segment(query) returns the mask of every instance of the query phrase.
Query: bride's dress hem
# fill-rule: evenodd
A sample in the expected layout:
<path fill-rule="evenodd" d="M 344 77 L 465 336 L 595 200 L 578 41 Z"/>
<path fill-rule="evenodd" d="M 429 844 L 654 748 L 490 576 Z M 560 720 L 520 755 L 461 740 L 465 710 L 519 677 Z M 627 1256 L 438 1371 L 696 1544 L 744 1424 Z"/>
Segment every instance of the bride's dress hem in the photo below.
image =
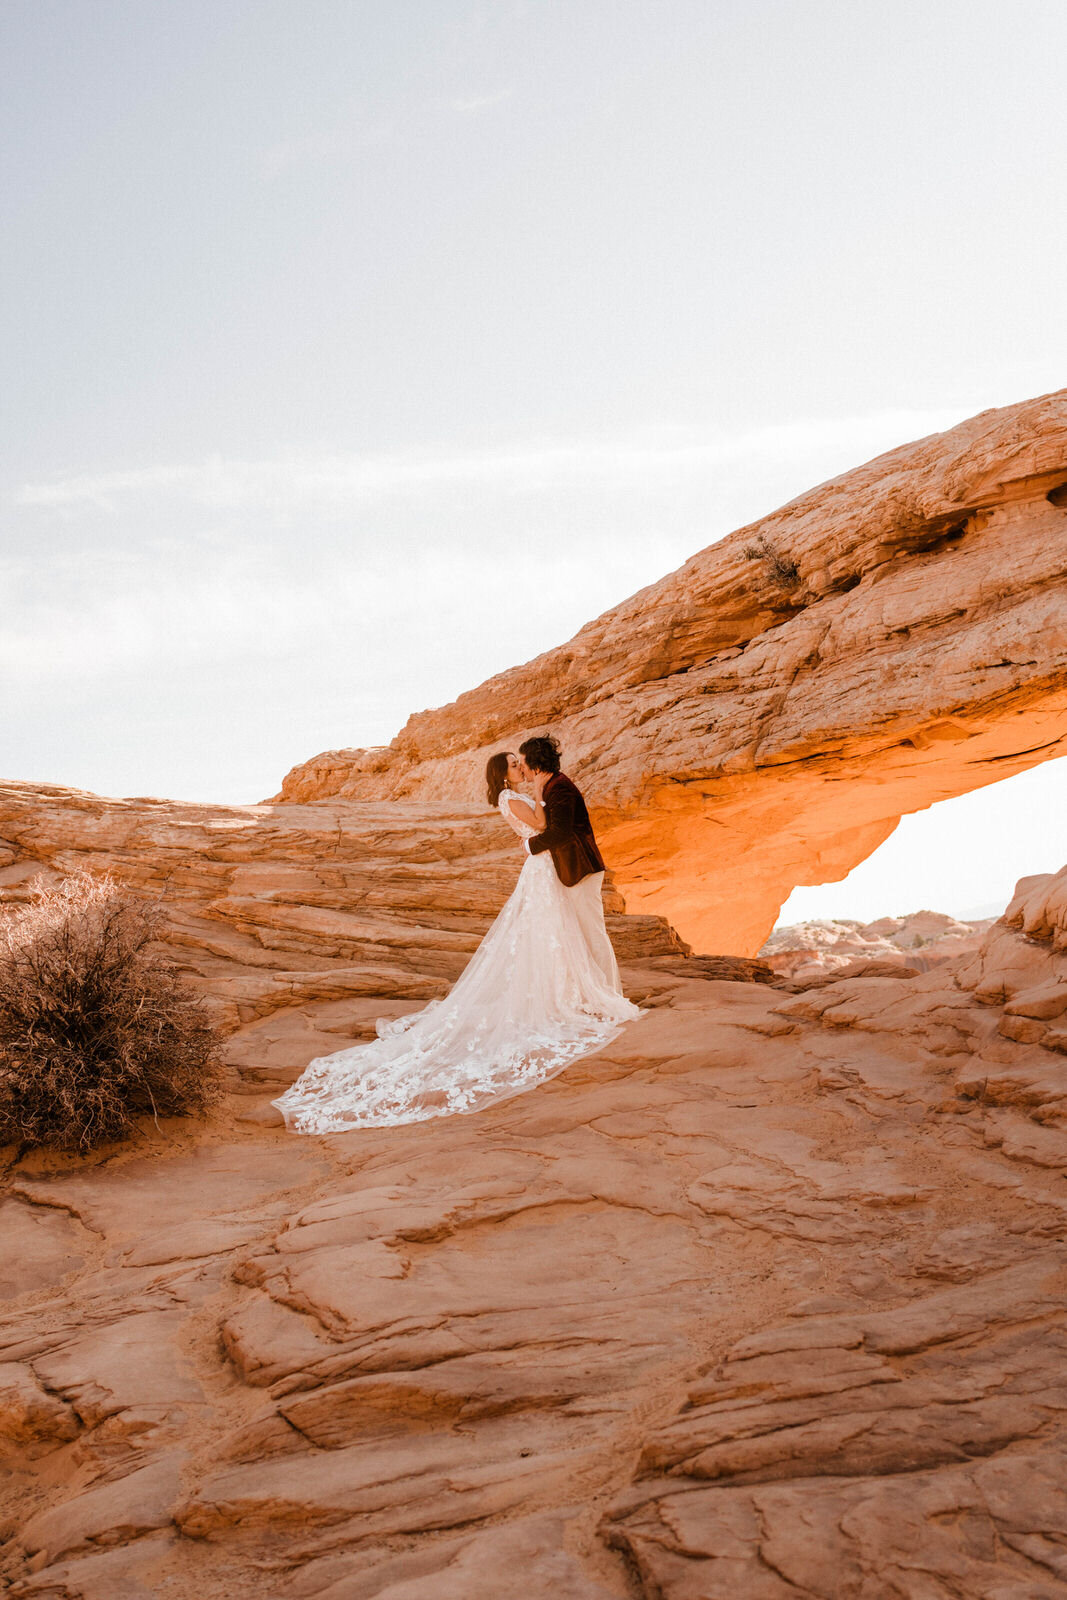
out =
<path fill-rule="evenodd" d="M 287 1133 L 324 1136 L 402 1125 L 460 1115 L 475 1115 L 511 1101 L 556 1078 L 578 1062 L 597 1054 L 616 1040 L 631 1017 L 610 1025 L 599 1039 L 585 1044 L 571 1056 L 527 1083 L 517 1083 L 509 1088 L 503 1088 L 473 1104 L 462 1106 L 426 1107 L 419 1111 L 412 1105 L 407 1114 L 399 1118 L 383 1115 L 381 1120 L 338 1121 L 337 1126 L 327 1127 L 322 1125 L 306 1128 L 299 1125 L 300 1112 L 290 1112 L 280 1099 L 270 1102 L 283 1116 Z M 634 1007 L 634 1016 L 642 1015 L 640 1008 Z M 327 1057 L 318 1059 L 325 1062 L 333 1058 Z"/>
<path fill-rule="evenodd" d="M 311 1061 L 294 1084 L 272 1103 L 280 1110 L 290 1133 L 333 1134 L 479 1112 L 550 1080 L 575 1062 L 606 1047 L 641 1010 L 623 997 L 616 961 L 605 931 L 601 940 L 587 938 L 570 891 L 560 883 L 548 852 L 526 856 L 516 887 L 448 995 L 407 1016 L 377 1023 L 378 1038 Z M 503 816 L 522 838 L 537 831 L 523 821 L 525 806 L 511 807 L 517 796 L 506 790 L 499 801 Z"/>

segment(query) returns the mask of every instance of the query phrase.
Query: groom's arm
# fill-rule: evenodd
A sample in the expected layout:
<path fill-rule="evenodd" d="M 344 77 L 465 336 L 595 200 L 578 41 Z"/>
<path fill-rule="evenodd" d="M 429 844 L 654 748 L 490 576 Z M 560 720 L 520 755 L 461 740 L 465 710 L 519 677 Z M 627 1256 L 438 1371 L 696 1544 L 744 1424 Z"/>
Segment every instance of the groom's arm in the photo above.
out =
<path fill-rule="evenodd" d="M 526 842 L 529 854 L 536 854 L 560 845 L 574 833 L 574 821 L 576 805 L 576 791 L 570 787 L 564 787 L 543 799 L 546 822 L 544 830 Z"/>

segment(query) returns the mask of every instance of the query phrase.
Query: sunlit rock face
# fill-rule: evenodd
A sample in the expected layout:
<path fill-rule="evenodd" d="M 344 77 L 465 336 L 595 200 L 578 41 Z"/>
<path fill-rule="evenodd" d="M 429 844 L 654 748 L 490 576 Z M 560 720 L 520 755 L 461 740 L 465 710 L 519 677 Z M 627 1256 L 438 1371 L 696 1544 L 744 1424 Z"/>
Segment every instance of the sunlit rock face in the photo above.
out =
<path fill-rule="evenodd" d="M 312 1058 L 374 1036 L 375 1019 L 403 1014 L 446 992 L 461 972 L 514 885 L 523 859 L 515 834 L 488 807 L 334 801 L 303 806 L 217 807 L 149 799 L 121 800 L 53 786 L 0 782 L 0 911 L 28 900 L 35 885 L 81 866 L 164 902 L 167 944 L 187 975 L 207 996 L 216 1019 L 228 1037 L 227 1056 L 245 1087 L 288 1084 Z M 626 914 L 620 895 L 606 891 L 607 925 L 620 961 L 685 954 L 686 948 L 662 917 Z"/>
<path fill-rule="evenodd" d="M 1067 390 L 1014 406 L 986 412 L 947 432 L 899 448 L 824 485 L 704 550 L 679 569 L 587 625 L 568 643 L 486 682 L 449 706 L 413 716 L 389 748 L 327 752 L 290 771 L 278 799 L 299 803 L 330 796 L 448 803 L 475 798 L 487 754 L 550 728 L 562 739 L 566 768 L 588 794 L 600 840 L 631 910 L 664 913 L 696 949 L 752 955 L 764 942 L 792 888 L 840 879 L 888 837 L 903 814 L 977 788 L 1067 752 Z"/>

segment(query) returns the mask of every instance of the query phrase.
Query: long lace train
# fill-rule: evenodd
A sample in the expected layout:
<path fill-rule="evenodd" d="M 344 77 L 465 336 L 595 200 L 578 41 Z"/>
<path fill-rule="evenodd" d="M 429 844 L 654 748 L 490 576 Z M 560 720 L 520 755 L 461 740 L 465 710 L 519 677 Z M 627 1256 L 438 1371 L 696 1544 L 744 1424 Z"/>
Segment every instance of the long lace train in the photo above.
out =
<path fill-rule="evenodd" d="M 526 859 L 515 889 L 449 995 L 404 1018 L 377 1024 L 378 1039 L 312 1061 L 298 1080 L 276 1102 L 292 1132 L 320 1134 L 404 1123 L 474 1111 L 547 1080 L 574 1060 L 606 1045 L 640 1010 L 623 997 L 613 956 L 608 972 L 591 948 L 547 852 Z M 535 831 L 518 823 L 509 808 L 506 790 L 500 805 L 506 819 L 524 837 Z"/>

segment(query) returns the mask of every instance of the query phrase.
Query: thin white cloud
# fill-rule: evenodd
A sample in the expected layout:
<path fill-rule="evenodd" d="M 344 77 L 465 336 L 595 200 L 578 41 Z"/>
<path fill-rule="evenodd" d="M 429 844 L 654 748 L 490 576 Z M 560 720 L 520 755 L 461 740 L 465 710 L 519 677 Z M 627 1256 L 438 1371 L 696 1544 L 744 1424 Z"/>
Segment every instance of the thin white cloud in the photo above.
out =
<path fill-rule="evenodd" d="M 329 663 L 326 679 L 352 675 L 353 668 L 380 692 L 394 671 L 397 638 L 409 640 L 416 656 L 425 648 L 424 618 L 476 614 L 489 618 L 505 616 L 508 598 L 523 589 L 530 562 L 525 549 L 504 549 L 488 564 L 474 551 L 429 548 L 405 564 L 403 585 L 396 584 L 396 560 L 388 549 L 359 549 L 304 562 L 298 552 L 260 553 L 233 550 L 200 567 L 181 550 L 64 557 L 50 564 L 47 589 L 34 569 L 0 565 L 8 602 L 0 628 L 0 678 L 12 693 L 31 694 L 46 685 L 116 681 L 143 687 L 158 673 L 211 663 L 226 676 L 251 666 L 267 680 L 285 657 Z M 593 592 L 603 580 L 607 552 L 602 544 L 574 545 L 553 560 L 553 570 L 569 593 Z M 524 612 L 541 623 L 548 643 L 560 625 L 560 604 L 553 585 L 530 594 Z M 613 576 L 623 587 L 647 581 L 645 551 L 624 548 L 615 552 Z M 580 604 L 562 624 L 576 626 L 586 619 Z M 410 707 L 396 705 L 397 726 Z M 455 692 L 466 685 L 461 674 Z"/>
<path fill-rule="evenodd" d="M 331 130 L 278 142 L 264 152 L 262 158 L 262 175 L 269 179 L 277 178 L 294 169 L 308 165 L 335 162 L 349 162 L 361 158 L 366 151 L 387 144 L 392 136 L 392 127 L 386 124 L 377 124 L 361 130 Z"/>
<path fill-rule="evenodd" d="M 343 128 L 329 129 L 277 141 L 263 152 L 260 158 L 261 175 L 268 180 L 277 179 L 296 170 L 310 166 L 354 162 L 364 157 L 367 152 L 388 144 L 396 137 L 395 123 L 388 121 L 379 121 L 357 129 Z M 511 98 L 513 91 L 509 88 L 479 94 L 461 95 L 438 101 L 436 105 L 461 117 L 472 118 L 500 106 Z"/>
<path fill-rule="evenodd" d="M 403 496 L 423 496 L 451 488 L 481 486 L 511 493 L 573 487 L 618 487 L 710 477 L 733 465 L 764 460 L 805 462 L 833 451 L 846 466 L 898 443 L 944 429 L 968 414 L 967 409 L 935 409 L 882 412 L 865 417 L 801 420 L 729 434 L 689 429 L 664 430 L 626 437 L 567 442 L 544 441 L 476 452 L 429 451 L 244 460 L 214 455 L 198 463 L 156 465 L 25 483 L 13 495 L 17 506 L 66 510 L 93 509 L 113 512 L 136 501 L 171 499 L 215 509 L 250 509 L 302 505 L 354 505 Z"/>
<path fill-rule="evenodd" d="M 449 102 L 450 109 L 462 115 L 475 115 L 499 105 L 510 99 L 513 92 L 509 87 L 495 92 L 466 96 L 454 97 Z"/>

